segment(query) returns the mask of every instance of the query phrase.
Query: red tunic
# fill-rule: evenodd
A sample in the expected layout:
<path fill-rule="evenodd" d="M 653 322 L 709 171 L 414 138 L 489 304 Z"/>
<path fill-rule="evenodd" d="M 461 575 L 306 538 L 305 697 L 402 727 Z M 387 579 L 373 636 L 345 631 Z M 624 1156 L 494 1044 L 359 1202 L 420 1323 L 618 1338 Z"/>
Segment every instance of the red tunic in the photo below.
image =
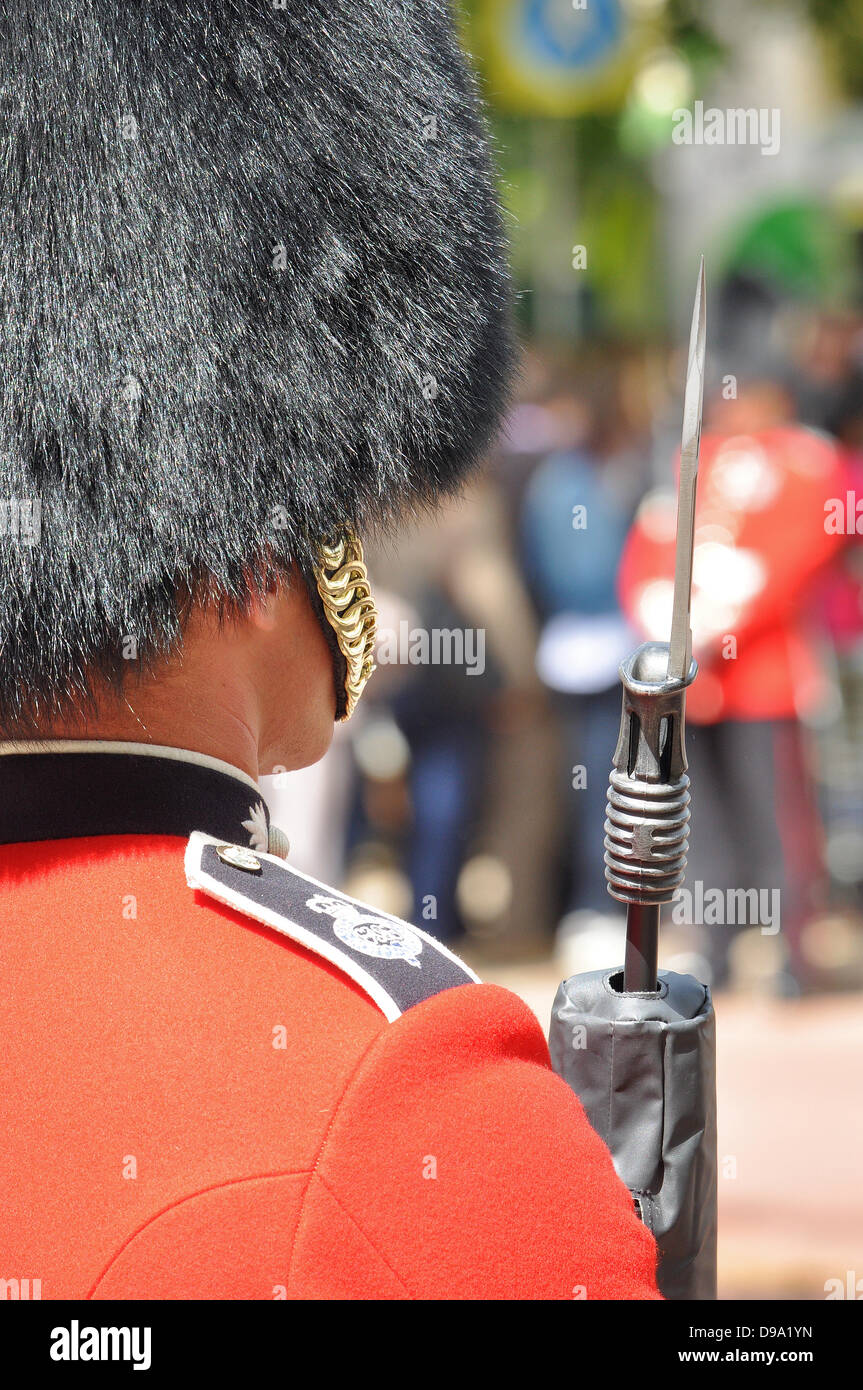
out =
<path fill-rule="evenodd" d="M 186 885 L 183 837 L 140 832 L 0 845 L 0 957 L 3 981 L 0 1086 L 5 1114 L 0 1203 L 0 1278 L 41 1280 L 42 1298 L 263 1299 L 286 1298 L 656 1298 L 654 1242 L 634 1214 L 632 1201 L 572 1091 L 553 1074 L 540 1025 L 519 998 L 496 986 L 468 983 L 433 994 L 390 1022 L 359 984 L 317 953 Z"/>
<path fill-rule="evenodd" d="M 829 563 L 844 541 L 827 520 L 831 502 L 845 499 L 847 474 L 840 451 L 831 439 L 795 425 L 744 437 L 702 436 L 692 597 L 693 644 L 700 675 L 687 693 L 687 716 L 693 723 L 790 718 L 817 705 L 822 695 L 820 667 L 803 599 L 814 575 Z M 648 637 L 668 636 L 675 549 L 675 500 L 651 497 L 644 503 L 626 544 L 619 576 L 622 607 L 634 625 Z M 661 584 L 666 585 L 666 604 L 649 602 Z"/>

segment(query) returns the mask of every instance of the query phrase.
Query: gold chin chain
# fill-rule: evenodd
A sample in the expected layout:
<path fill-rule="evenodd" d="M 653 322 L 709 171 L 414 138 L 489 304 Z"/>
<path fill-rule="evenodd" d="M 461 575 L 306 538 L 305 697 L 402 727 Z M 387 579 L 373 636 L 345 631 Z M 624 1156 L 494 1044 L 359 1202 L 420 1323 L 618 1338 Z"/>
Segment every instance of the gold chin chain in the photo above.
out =
<path fill-rule="evenodd" d="M 321 547 L 315 569 L 316 585 L 328 620 L 335 633 L 339 648 L 346 661 L 345 695 L 346 699 L 344 720 L 350 717 L 375 666 L 373 656 L 378 613 L 371 593 L 361 540 L 349 533 L 335 544 Z"/>

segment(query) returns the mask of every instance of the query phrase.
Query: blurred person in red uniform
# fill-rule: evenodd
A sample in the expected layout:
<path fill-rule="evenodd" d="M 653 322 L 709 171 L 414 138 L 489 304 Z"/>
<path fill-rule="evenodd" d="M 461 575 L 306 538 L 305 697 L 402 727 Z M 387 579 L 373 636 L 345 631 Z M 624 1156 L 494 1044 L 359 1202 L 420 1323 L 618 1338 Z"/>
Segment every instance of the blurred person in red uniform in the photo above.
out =
<path fill-rule="evenodd" d="M 856 907 L 858 918 L 863 908 L 863 675 L 863 312 L 816 312 L 804 324 L 795 356 L 797 395 L 805 422 L 829 430 L 842 446 L 847 470 L 846 491 L 834 501 L 835 532 L 844 536 L 845 544 L 836 564 L 826 571 L 819 586 L 819 618 L 835 657 L 833 719 L 825 729 L 822 742 L 821 795 L 825 825 L 826 855 L 831 870 L 833 907 Z"/>
<path fill-rule="evenodd" d="M 752 378 L 733 399 L 714 399 L 707 408 L 708 433 L 702 437 L 696 522 L 692 601 L 693 652 L 699 663 L 699 677 L 687 693 L 688 749 L 693 802 L 686 890 L 694 893 L 693 908 L 718 890 L 727 904 L 738 890 L 766 892 L 767 920 L 728 921 L 715 906 L 705 913 L 700 943 L 714 986 L 729 980 L 729 945 L 740 926 L 752 925 L 781 936 L 787 964 L 775 984 L 794 993 L 807 976 L 800 950 L 800 929 L 815 908 L 823 880 L 818 819 L 801 718 L 816 708 L 824 693 L 821 666 L 807 601 L 813 582 L 843 543 L 825 522 L 829 501 L 846 494 L 842 455 L 832 439 L 793 423 L 791 398 L 778 380 Z M 676 507 L 674 497 L 655 494 L 642 503 L 623 556 L 619 579 L 625 609 L 646 637 L 661 637 L 670 628 Z"/>
<path fill-rule="evenodd" d="M 10 116 L 3 126 L 3 262 L 0 607 L 0 820 L 3 1148 L 0 1277 L 37 1283 L 42 1298 L 656 1298 L 654 1244 L 573 1093 L 553 1074 L 540 1024 L 516 996 L 485 984 L 429 935 L 293 870 L 258 787 L 258 775 L 318 759 L 366 681 L 375 620 L 356 532 L 456 489 L 499 418 L 508 370 L 508 293 L 501 230 L 477 100 L 444 3 L 319 4 L 234 8 L 71 1 L 56 24 L 35 2 L 13 6 L 0 23 Z"/>

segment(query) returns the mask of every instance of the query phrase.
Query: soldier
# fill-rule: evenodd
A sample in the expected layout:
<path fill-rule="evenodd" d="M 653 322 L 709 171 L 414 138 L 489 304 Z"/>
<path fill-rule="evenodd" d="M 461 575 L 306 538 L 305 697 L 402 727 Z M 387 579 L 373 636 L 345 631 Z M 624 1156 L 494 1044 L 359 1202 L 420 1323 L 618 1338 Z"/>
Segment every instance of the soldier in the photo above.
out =
<path fill-rule="evenodd" d="M 33 0 L 16 0 L 0 17 L 3 69 L 0 438 L 0 648 L 0 838 L 4 1134 L 0 1277 L 41 1282 L 42 1298 L 656 1298 L 654 1245 L 573 1093 L 552 1073 L 541 1027 L 518 998 L 477 978 L 429 935 L 313 881 L 289 865 L 256 780 L 262 772 L 316 761 L 370 672 L 375 616 L 358 537 L 372 525 L 454 489 L 488 441 L 503 400 L 510 358 L 502 236 L 474 86 L 458 52 L 445 0 L 317 0 L 236 7 L 70 0 L 56 22 Z"/>

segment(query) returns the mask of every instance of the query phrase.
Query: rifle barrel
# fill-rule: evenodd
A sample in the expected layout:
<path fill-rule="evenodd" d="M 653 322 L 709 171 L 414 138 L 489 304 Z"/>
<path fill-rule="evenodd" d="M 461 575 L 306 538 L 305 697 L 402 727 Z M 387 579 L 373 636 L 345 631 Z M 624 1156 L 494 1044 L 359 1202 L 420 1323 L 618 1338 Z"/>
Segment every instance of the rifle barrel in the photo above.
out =
<path fill-rule="evenodd" d="M 658 952 L 658 941 L 660 914 L 660 905 L 629 902 L 627 908 L 626 945 L 623 988 L 625 993 L 651 992 L 657 990 Z"/>

